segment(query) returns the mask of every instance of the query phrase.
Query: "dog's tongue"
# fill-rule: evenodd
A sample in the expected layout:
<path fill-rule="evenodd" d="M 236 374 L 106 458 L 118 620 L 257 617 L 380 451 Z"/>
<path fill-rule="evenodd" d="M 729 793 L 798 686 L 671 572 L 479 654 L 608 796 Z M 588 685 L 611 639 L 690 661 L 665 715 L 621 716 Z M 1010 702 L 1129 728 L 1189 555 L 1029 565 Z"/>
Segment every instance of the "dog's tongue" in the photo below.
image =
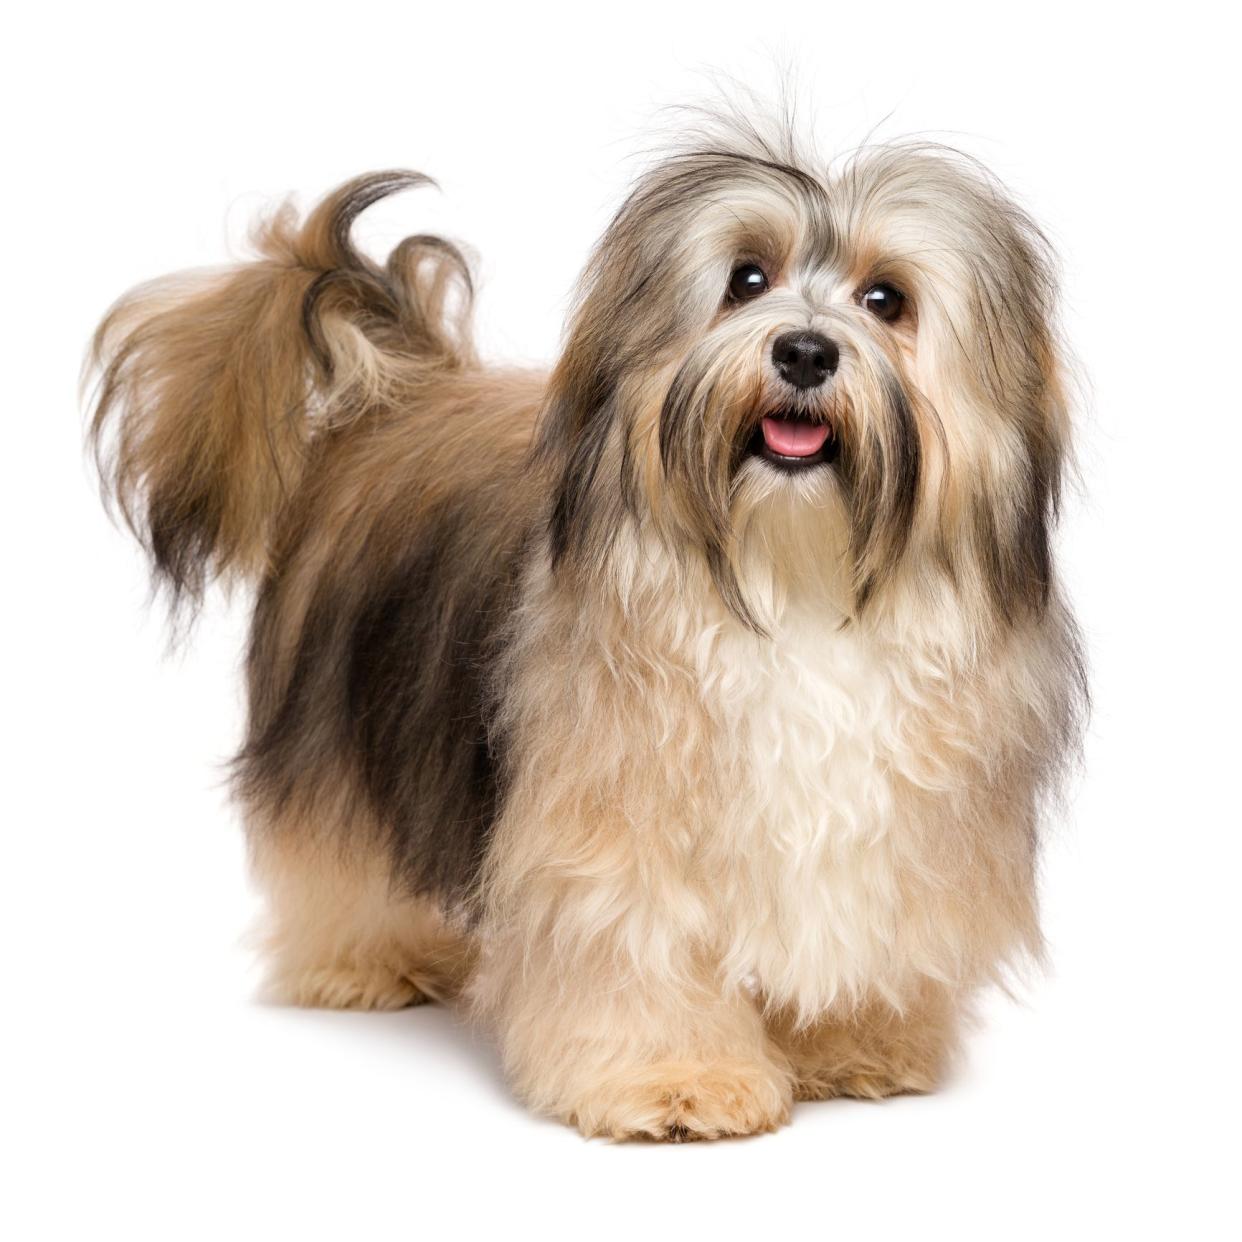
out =
<path fill-rule="evenodd" d="M 779 455 L 787 457 L 810 457 L 821 450 L 830 432 L 827 424 L 771 417 L 765 417 L 761 423 L 765 442 L 769 450 Z"/>

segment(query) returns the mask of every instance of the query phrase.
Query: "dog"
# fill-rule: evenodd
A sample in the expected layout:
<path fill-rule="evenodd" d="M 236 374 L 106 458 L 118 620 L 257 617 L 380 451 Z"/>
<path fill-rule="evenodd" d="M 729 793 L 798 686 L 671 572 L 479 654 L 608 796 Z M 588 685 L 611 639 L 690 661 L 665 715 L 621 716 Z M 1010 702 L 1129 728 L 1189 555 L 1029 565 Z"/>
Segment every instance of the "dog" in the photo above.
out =
<path fill-rule="evenodd" d="M 1041 957 L 1035 870 L 1041 824 L 1076 756 L 1086 700 L 1081 641 L 1055 571 L 1052 538 L 1071 455 L 1070 373 L 1059 338 L 1054 257 L 1038 227 L 981 166 L 955 151 L 915 141 L 869 146 L 829 165 L 808 157 L 790 135 L 734 118 L 695 133 L 642 173 L 589 259 L 557 363 L 548 373 L 487 365 L 471 343 L 471 264 L 442 236 L 410 235 L 380 265 L 350 240 L 355 217 L 385 195 L 429 183 L 417 172 L 376 172 L 343 185 L 303 218 L 288 204 L 256 228 L 254 261 L 143 285 L 114 305 L 94 337 L 91 429 L 106 493 L 142 541 L 175 612 L 194 609 L 211 581 L 254 583 L 247 732 L 234 771 L 255 876 L 267 899 L 264 946 L 274 997 L 298 1005 L 389 1010 L 427 1000 L 459 1002 L 494 1031 L 513 1090 L 533 1109 L 609 1138 L 704 1139 L 769 1131 L 789 1120 L 793 1101 L 931 1091 L 945 1075 L 978 992 Z"/>

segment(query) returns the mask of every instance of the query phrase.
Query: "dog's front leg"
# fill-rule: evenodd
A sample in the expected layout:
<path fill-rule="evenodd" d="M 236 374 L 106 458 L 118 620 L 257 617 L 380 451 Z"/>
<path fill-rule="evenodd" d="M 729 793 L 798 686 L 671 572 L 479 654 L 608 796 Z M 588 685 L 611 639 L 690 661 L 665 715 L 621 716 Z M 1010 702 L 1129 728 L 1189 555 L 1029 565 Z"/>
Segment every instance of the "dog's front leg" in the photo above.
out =
<path fill-rule="evenodd" d="M 578 886 L 562 895 L 561 917 L 545 924 L 537 936 L 489 936 L 475 990 L 497 1027 L 507 1072 L 518 1094 L 535 1110 L 575 1124 L 584 1134 L 616 1138 L 703 1139 L 770 1131 L 788 1120 L 794 1082 L 786 1059 L 770 1041 L 752 998 L 743 991 L 723 989 L 710 962 L 670 943 L 669 930 L 648 917 L 626 919 L 607 907 L 617 894 Z M 588 930 L 583 916 L 589 911 L 612 922 Z M 576 908 L 580 925 L 574 929 L 565 908 Z"/>
<path fill-rule="evenodd" d="M 769 1034 L 787 1058 L 795 1077 L 795 1094 L 797 1099 L 824 1099 L 842 1096 L 876 1099 L 896 1094 L 931 1092 L 938 1085 L 954 1052 L 958 1036 L 960 1016 L 967 1000 L 946 986 L 927 981 L 913 992 L 900 1010 L 878 999 L 861 1003 L 808 1024 L 799 1024 L 793 1014 L 776 1012 L 769 1016 Z"/>

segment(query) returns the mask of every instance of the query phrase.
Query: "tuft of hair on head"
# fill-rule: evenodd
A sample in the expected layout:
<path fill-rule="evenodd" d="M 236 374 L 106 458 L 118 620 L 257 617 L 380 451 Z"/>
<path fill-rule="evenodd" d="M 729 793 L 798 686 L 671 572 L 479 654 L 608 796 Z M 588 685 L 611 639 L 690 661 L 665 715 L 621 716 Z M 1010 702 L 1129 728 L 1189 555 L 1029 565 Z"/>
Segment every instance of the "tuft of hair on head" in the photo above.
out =
<path fill-rule="evenodd" d="M 85 372 L 99 376 L 91 404 L 89 433 L 106 501 L 115 505 L 150 555 L 156 585 L 168 590 L 172 614 L 199 603 L 209 580 L 259 577 L 269 563 L 279 515 L 298 487 L 316 436 L 336 425 L 388 407 L 435 373 L 477 365 L 468 326 L 473 289 L 466 259 L 455 245 L 437 236 L 416 235 L 399 242 L 382 266 L 360 252 L 351 239 L 352 224 L 364 209 L 396 191 L 435 183 L 417 172 L 387 171 L 356 177 L 328 195 L 301 220 L 288 202 L 256 226 L 251 239 L 258 258 L 229 268 L 176 274 L 135 288 L 113 305 L 94 335 Z"/>
<path fill-rule="evenodd" d="M 647 152 L 656 162 L 705 152 L 726 153 L 818 173 L 823 163 L 816 153 L 814 127 L 811 122 L 816 111 L 813 96 L 794 65 L 773 60 L 765 82 L 757 83 L 718 69 L 704 69 L 701 74 L 705 87 L 692 99 L 661 107 L 647 128 L 659 144 Z"/>

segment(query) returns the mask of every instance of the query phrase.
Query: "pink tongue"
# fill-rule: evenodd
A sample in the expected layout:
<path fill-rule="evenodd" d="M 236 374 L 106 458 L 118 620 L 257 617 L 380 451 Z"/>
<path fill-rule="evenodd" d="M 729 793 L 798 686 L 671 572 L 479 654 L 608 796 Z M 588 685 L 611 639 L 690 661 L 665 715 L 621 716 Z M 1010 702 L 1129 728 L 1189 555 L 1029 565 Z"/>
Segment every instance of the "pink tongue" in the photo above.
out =
<path fill-rule="evenodd" d="M 774 453 L 788 457 L 810 457 L 822 449 L 830 430 L 826 424 L 805 422 L 771 417 L 765 417 L 761 424 L 766 445 Z"/>

